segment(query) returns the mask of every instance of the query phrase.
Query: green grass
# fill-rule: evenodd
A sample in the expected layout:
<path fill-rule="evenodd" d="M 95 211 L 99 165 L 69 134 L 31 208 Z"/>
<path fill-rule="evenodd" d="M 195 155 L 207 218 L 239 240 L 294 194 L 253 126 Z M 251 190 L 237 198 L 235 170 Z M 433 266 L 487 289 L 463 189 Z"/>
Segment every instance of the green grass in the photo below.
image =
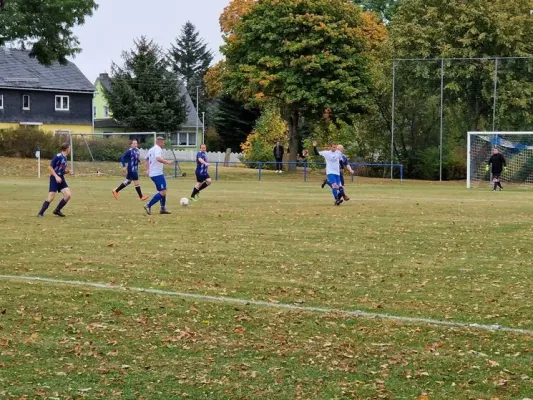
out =
<path fill-rule="evenodd" d="M 110 194 L 121 179 L 108 177 L 69 177 L 74 199 L 64 210 L 68 217 L 60 220 L 49 211 L 44 219 L 34 217 L 47 193 L 47 178 L 31 178 L 33 163 L 0 159 L 0 174 L 15 173 L 21 177 L 0 177 L 0 274 L 34 276 L 314 306 L 464 322 L 533 329 L 532 227 L 533 203 L 528 190 L 511 189 L 500 194 L 484 190 L 466 191 L 462 184 L 357 180 L 360 185 L 347 185 L 352 201 L 333 208 L 330 193 L 318 187 L 322 174 L 314 173 L 306 185 L 301 176 L 266 174 L 259 183 L 253 170 L 227 169 L 226 178 L 201 193 L 201 202 L 180 208 L 178 199 L 190 195 L 192 178 L 169 180 L 169 216 L 146 216 L 132 188 L 124 190 L 118 203 Z M 533 396 L 533 336 L 357 318 L 189 300 L 172 297 L 35 282 L 0 280 L 0 398 L 249 399 L 415 399 L 424 391 L 433 399 L 522 399 Z M 144 178 L 143 191 L 153 194 L 153 186 Z"/>

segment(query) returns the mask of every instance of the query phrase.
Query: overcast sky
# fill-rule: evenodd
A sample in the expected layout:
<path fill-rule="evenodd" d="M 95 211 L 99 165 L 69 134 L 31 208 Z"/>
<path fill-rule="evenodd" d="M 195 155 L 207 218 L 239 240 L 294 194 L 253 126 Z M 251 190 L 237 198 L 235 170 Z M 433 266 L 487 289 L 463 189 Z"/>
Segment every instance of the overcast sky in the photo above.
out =
<path fill-rule="evenodd" d="M 218 20 L 219 16 L 230 0 L 101 0 L 97 1 L 100 6 L 94 15 L 86 21 L 85 25 L 75 28 L 75 33 L 81 42 L 82 53 L 76 56 L 73 61 L 93 83 L 100 72 L 109 72 L 112 61 L 121 63 L 121 51 L 132 48 L 134 39 L 143 35 L 155 40 L 161 46 L 168 48 L 180 32 L 182 26 L 189 20 L 193 23 L 218 59 L 220 56 L 218 50 L 222 43 Z"/>

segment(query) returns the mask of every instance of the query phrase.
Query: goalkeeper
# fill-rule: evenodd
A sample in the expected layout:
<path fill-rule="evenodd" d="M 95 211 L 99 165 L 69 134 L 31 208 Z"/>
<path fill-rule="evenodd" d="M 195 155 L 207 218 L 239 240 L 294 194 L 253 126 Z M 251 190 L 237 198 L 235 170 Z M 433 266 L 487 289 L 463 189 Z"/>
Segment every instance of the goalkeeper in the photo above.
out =
<path fill-rule="evenodd" d="M 507 165 L 506 161 L 504 157 L 496 147 L 492 151 L 492 155 L 489 159 L 485 170 L 491 172 L 493 177 L 493 191 L 496 191 L 499 186 L 501 192 L 503 188 L 500 181 L 501 173 L 507 169 Z"/>

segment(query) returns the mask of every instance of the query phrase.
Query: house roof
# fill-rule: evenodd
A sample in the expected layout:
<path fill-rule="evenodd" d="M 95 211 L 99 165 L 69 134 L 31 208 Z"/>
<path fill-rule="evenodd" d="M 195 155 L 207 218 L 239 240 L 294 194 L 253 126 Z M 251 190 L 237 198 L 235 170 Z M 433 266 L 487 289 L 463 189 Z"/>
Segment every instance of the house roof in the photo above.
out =
<path fill-rule="evenodd" d="M 198 118 L 198 126 L 201 131 L 203 126 L 201 118 L 197 117 L 196 108 L 192 101 L 192 100 L 184 84 L 180 82 L 180 94 L 184 97 L 187 109 L 187 116 L 186 120 L 182 125 L 182 127 L 191 128 L 195 128 L 197 123 Z"/>
<path fill-rule="evenodd" d="M 45 66 L 39 63 L 37 59 L 29 56 L 30 52 L 22 50 L 2 48 L 0 46 L 0 87 L 18 89 L 56 90 L 93 93 L 95 88 L 74 63 L 68 61 L 67 65 L 61 65 L 57 62 L 49 66 Z"/>
<path fill-rule="evenodd" d="M 108 73 L 101 73 L 97 79 L 96 78 L 95 87 L 99 82 L 106 90 L 111 91 L 112 86 L 112 82 L 110 77 L 109 77 Z"/>

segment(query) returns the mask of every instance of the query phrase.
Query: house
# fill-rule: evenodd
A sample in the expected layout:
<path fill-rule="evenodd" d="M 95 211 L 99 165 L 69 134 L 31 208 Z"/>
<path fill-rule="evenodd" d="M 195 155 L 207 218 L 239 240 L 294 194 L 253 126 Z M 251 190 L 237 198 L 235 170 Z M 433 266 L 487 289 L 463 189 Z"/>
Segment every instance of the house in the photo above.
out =
<path fill-rule="evenodd" d="M 48 67 L 40 64 L 36 59 L 29 56 L 29 51 L 0 48 L 0 129 L 24 127 L 29 127 L 56 133 L 93 133 L 93 127 L 92 106 L 95 88 L 74 63 L 70 62 L 64 66 L 56 63 Z"/>
<path fill-rule="evenodd" d="M 96 89 L 93 106 L 94 128 L 96 133 L 116 133 L 129 131 L 126 126 L 121 124 L 113 118 L 112 112 L 110 110 L 106 99 L 104 95 L 104 88 L 109 91 L 111 91 L 112 81 L 107 73 L 102 73 L 96 80 L 94 85 Z"/>
<path fill-rule="evenodd" d="M 95 123 L 95 132 L 102 133 L 110 133 L 131 132 L 132 130 L 114 119 L 104 94 L 104 88 L 110 92 L 112 89 L 112 83 L 108 73 L 101 73 L 95 82 L 96 92 L 94 100 L 94 107 L 93 112 Z M 171 145 L 177 150 L 197 150 L 201 146 L 203 126 L 201 119 L 197 120 L 196 108 L 193 103 L 191 98 L 183 84 L 180 84 L 180 93 L 184 96 L 187 108 L 187 118 L 181 127 L 179 127 L 178 132 L 171 135 Z M 198 134 L 197 131 L 197 121 L 198 123 Z"/>

